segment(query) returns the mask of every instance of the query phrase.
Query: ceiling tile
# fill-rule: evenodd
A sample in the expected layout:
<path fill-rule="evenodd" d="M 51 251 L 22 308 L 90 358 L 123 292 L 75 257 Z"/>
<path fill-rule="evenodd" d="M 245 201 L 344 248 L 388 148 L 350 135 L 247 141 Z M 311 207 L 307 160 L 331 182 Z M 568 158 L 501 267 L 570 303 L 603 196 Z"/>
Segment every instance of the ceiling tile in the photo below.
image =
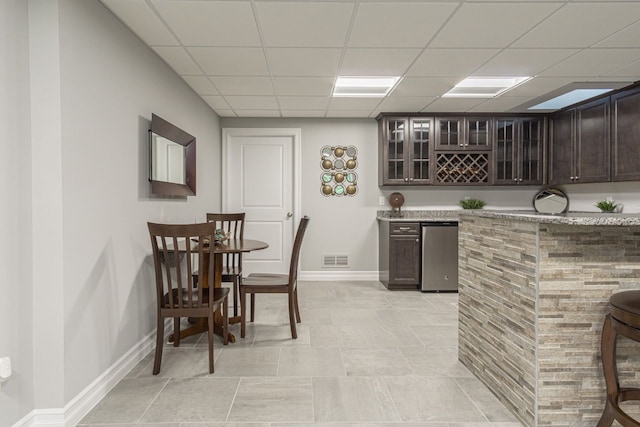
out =
<path fill-rule="evenodd" d="M 152 3 L 183 44 L 187 46 L 260 46 L 260 38 L 249 1 L 196 1 L 182 0 L 178 1 L 152 0 Z"/>
<path fill-rule="evenodd" d="M 217 109 L 214 111 L 221 117 L 237 117 L 237 115 L 233 110 Z"/>
<path fill-rule="evenodd" d="M 235 110 L 238 117 L 281 117 L 280 110 L 256 110 L 248 109 L 246 110 Z"/>
<path fill-rule="evenodd" d="M 423 48 L 429 41 L 455 9 L 457 5 L 453 3 L 434 3 L 400 2 L 363 3 L 359 5 L 348 46 L 357 47 L 416 47 Z"/>
<path fill-rule="evenodd" d="M 204 76 L 181 76 L 197 94 L 202 95 L 218 95 L 219 93 L 208 78 Z"/>
<path fill-rule="evenodd" d="M 271 72 L 275 76 L 333 76 L 337 73 L 338 66 L 342 53 L 342 49 L 324 48 L 315 48 L 311 49 L 297 48 L 268 48 L 266 52 Z"/>
<path fill-rule="evenodd" d="M 234 76 L 210 76 L 211 81 L 222 95 L 273 95 L 274 93 L 271 82 L 270 77 Z"/>
<path fill-rule="evenodd" d="M 347 76 L 400 76 L 404 74 L 407 69 L 420 53 L 420 49 L 372 49 L 350 48 L 346 50 L 340 73 L 340 75 Z"/>
<path fill-rule="evenodd" d="M 232 109 L 237 110 L 246 110 L 250 109 L 255 110 L 263 110 L 278 109 L 278 105 L 275 97 L 271 96 L 225 96 L 225 99 Z"/>
<path fill-rule="evenodd" d="M 564 77 L 558 78 L 552 78 L 536 77 L 507 92 L 501 96 L 508 97 L 514 96 L 533 97 L 541 96 L 548 93 L 565 86 L 568 84 L 573 82 L 573 79 Z"/>
<path fill-rule="evenodd" d="M 180 75 L 202 75 L 202 71 L 190 56 L 185 49 L 181 47 L 160 46 L 156 46 L 152 48 L 160 57 Z"/>
<path fill-rule="evenodd" d="M 282 117 L 294 117 L 292 118 L 298 117 L 305 118 L 309 117 L 314 118 L 320 118 L 325 117 L 325 110 L 282 110 Z"/>
<path fill-rule="evenodd" d="M 326 110 L 329 103 L 330 98 L 328 97 L 287 96 L 280 96 L 278 99 L 281 110 L 293 110 L 297 109 L 306 110 Z"/>
<path fill-rule="evenodd" d="M 407 76 L 434 77 L 457 77 L 458 81 L 463 78 L 468 76 L 479 67 L 499 52 L 499 49 L 426 49 L 418 58 L 407 72 Z"/>
<path fill-rule="evenodd" d="M 474 107 L 469 110 L 471 112 L 496 112 L 509 111 L 522 104 L 533 99 L 530 97 L 509 97 L 502 96 L 490 99 L 483 103 Z M 524 108 L 521 112 L 528 112 Z"/>
<path fill-rule="evenodd" d="M 512 46 L 517 47 L 551 47 L 582 48 L 587 47 L 620 30 L 630 24 L 640 19 L 640 3 L 636 2 L 630 3 L 603 2 L 599 3 L 569 3 L 521 38 Z"/>
<path fill-rule="evenodd" d="M 393 90 L 390 95 L 395 97 L 404 96 L 439 96 L 443 93 L 448 91 L 459 82 L 459 79 L 453 78 L 433 78 L 411 77 L 404 77 Z"/>
<path fill-rule="evenodd" d="M 529 3 L 464 3 L 431 42 L 429 47 L 440 47 L 489 48 L 493 47 L 502 48 L 509 46 L 518 38 L 559 7 L 558 3 L 533 2 Z"/>
<path fill-rule="evenodd" d="M 605 77 L 627 77 L 632 76 L 634 77 L 632 81 L 640 80 L 640 61 L 638 61 L 623 67 L 614 70 L 608 73 L 604 74 Z"/>
<path fill-rule="evenodd" d="M 201 97 L 205 100 L 205 102 L 215 110 L 227 110 L 232 108 L 229 105 L 222 96 L 211 96 L 206 95 Z"/>
<path fill-rule="evenodd" d="M 262 49 L 258 48 L 210 47 L 191 47 L 187 49 L 208 75 L 247 76 L 268 76 L 268 70 Z"/>
<path fill-rule="evenodd" d="M 328 110 L 325 117 L 332 118 L 361 118 L 368 117 L 372 114 L 372 110 Z"/>
<path fill-rule="evenodd" d="M 384 99 L 377 108 L 378 110 L 386 112 L 413 112 L 421 110 L 434 101 L 438 97 L 427 97 L 411 96 L 409 97 L 388 97 Z"/>
<path fill-rule="evenodd" d="M 640 59 L 640 49 L 587 49 L 582 51 L 570 58 L 550 68 L 540 75 L 547 77 L 596 77 L 608 73 L 632 63 Z"/>
<path fill-rule="evenodd" d="M 603 48 L 608 47 L 620 48 L 627 47 L 637 47 L 640 39 L 640 22 L 636 22 L 636 23 L 606 38 L 600 42 L 596 43 L 593 47 Z"/>
<path fill-rule="evenodd" d="M 492 59 L 474 72 L 473 75 L 478 76 L 535 76 L 542 72 L 546 69 L 566 59 L 578 52 L 578 49 L 506 49 Z"/>
<path fill-rule="evenodd" d="M 439 98 L 422 110 L 420 112 L 466 112 L 487 100 L 485 99 L 478 99 L 470 98 L 472 99 L 454 98 Z"/>
<path fill-rule="evenodd" d="M 314 2 L 306 1 L 304 2 L 264 2 L 256 3 L 256 7 L 263 40 L 266 47 L 300 47 L 304 46 L 317 47 L 340 47 L 344 46 L 347 33 L 353 9 L 353 3 Z"/>
<path fill-rule="evenodd" d="M 178 41 L 164 24 L 147 4 L 141 1 L 121 0 L 103 0 L 103 2 L 114 14 L 137 34 L 143 41 L 149 45 L 156 45 L 175 46 L 180 45 Z"/>
<path fill-rule="evenodd" d="M 329 110 L 374 110 L 381 101 L 381 98 L 343 98 L 339 97 L 337 98 L 331 98 L 330 103 Z"/>
<path fill-rule="evenodd" d="M 335 79 L 332 77 L 274 77 L 273 82 L 275 89 L 277 95 L 317 96 L 328 96 L 332 93 L 333 84 Z"/>

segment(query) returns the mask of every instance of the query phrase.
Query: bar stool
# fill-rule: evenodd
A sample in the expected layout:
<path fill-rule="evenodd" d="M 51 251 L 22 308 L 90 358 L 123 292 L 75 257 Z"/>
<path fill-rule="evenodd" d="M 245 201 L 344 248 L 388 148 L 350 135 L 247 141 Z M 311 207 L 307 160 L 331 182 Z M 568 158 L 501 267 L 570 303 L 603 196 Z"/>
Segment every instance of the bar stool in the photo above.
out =
<path fill-rule="evenodd" d="M 618 334 L 640 343 L 640 291 L 624 291 L 611 296 L 609 301 L 610 313 L 606 316 L 603 327 L 601 343 L 601 354 L 607 393 L 605 407 L 597 427 L 610 427 L 615 419 L 624 427 L 640 427 L 640 422 L 632 418 L 619 407 L 619 402 L 631 400 L 640 400 L 640 388 L 620 388 L 617 372 L 616 355 L 616 344 Z"/>

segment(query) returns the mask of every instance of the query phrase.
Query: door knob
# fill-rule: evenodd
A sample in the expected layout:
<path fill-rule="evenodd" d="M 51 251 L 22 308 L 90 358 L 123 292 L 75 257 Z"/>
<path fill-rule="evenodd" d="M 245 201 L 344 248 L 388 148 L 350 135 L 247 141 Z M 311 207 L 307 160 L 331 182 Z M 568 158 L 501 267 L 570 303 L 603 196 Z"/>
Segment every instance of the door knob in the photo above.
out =
<path fill-rule="evenodd" d="M 293 216 L 292 212 L 288 212 L 287 215 L 288 218 L 291 218 Z"/>

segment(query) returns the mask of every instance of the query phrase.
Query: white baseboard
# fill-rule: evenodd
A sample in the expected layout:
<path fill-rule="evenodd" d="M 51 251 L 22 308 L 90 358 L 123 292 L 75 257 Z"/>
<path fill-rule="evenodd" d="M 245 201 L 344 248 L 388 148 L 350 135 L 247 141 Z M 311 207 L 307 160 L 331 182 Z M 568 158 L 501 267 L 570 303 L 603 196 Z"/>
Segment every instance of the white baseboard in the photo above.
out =
<path fill-rule="evenodd" d="M 378 271 L 300 271 L 298 280 L 321 281 L 377 281 L 379 277 Z"/>
<path fill-rule="evenodd" d="M 111 366 L 62 408 L 38 409 L 31 412 L 16 423 L 11 427 L 72 427 L 77 425 L 106 395 L 117 383 L 125 377 L 130 370 L 146 357 L 149 353 L 155 349 L 155 343 L 156 331 L 154 330 L 135 345 Z M 165 328 L 165 340 L 173 332 L 172 319 L 168 319 Z"/>

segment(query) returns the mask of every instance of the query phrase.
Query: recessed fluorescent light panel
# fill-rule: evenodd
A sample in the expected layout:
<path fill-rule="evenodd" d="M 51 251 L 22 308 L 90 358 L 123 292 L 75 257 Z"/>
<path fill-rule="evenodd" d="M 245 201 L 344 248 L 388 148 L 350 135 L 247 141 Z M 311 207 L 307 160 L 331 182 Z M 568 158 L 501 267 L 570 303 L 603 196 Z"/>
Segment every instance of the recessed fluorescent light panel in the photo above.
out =
<path fill-rule="evenodd" d="M 496 97 L 509 90 L 523 83 L 532 77 L 469 77 L 465 79 L 449 91 L 442 96 L 444 97 L 473 98 L 491 98 Z"/>
<path fill-rule="evenodd" d="M 332 97 L 385 97 L 396 84 L 401 77 L 347 77 L 339 76 L 336 81 L 333 91 Z"/>
<path fill-rule="evenodd" d="M 557 110 L 565 107 L 605 93 L 614 90 L 611 88 L 599 88 L 595 89 L 576 89 L 553 98 L 528 108 L 530 110 Z"/>

